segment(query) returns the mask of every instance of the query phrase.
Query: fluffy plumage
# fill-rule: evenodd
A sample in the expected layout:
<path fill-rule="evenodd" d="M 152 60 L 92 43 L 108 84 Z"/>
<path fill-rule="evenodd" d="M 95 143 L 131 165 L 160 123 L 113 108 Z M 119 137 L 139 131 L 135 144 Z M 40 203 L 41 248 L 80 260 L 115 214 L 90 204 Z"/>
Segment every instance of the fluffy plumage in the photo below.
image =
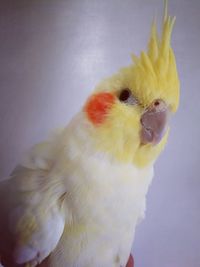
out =
<path fill-rule="evenodd" d="M 153 164 L 166 143 L 169 129 L 165 130 L 160 122 L 162 115 L 166 115 L 168 111 L 175 112 L 178 106 L 179 96 L 179 84 L 174 55 L 170 43 L 170 38 L 174 20 L 169 18 L 165 7 L 165 12 L 162 35 L 160 41 L 157 35 L 154 21 L 147 52 L 143 52 L 140 57 L 133 56 L 134 63 L 117 74 L 99 84 L 82 109 L 72 120 L 68 126 L 46 142 L 34 146 L 27 157 L 13 172 L 10 177 L 0 183 L 0 203 L 1 207 L 0 232 L 0 254 L 5 267 L 16 266 L 22 264 L 29 266 L 68 267 L 118 267 L 126 265 L 131 248 L 137 223 L 144 217 L 145 207 L 145 197 L 153 176 Z M 147 142 L 141 143 L 141 128 L 149 135 L 165 133 L 157 143 Z M 148 127 L 140 119 L 147 113 Z M 158 107 L 163 102 L 164 111 Z M 119 97 L 122 92 L 124 97 Z"/>

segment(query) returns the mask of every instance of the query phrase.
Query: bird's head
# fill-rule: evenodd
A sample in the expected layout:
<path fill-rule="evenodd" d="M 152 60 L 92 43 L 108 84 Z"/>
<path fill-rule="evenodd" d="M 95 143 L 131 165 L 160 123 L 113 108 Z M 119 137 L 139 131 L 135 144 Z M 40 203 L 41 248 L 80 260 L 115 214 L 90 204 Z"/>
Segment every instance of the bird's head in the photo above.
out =
<path fill-rule="evenodd" d="M 166 144 L 169 130 L 168 123 L 168 117 L 170 113 L 175 113 L 178 107 L 179 101 L 179 81 L 174 54 L 170 44 L 171 34 L 175 19 L 168 16 L 167 11 L 167 7 L 165 6 L 163 25 L 160 39 L 157 34 L 156 25 L 153 21 L 147 52 L 142 52 L 139 57 L 132 55 L 133 63 L 131 66 L 124 68 L 117 74 L 112 77 L 107 79 L 98 85 L 94 93 L 89 98 L 84 106 L 84 110 L 90 123 L 92 124 L 95 143 L 99 150 L 108 153 L 115 158 L 123 162 L 131 162 L 140 167 L 148 165 L 155 161 L 157 157 Z"/>

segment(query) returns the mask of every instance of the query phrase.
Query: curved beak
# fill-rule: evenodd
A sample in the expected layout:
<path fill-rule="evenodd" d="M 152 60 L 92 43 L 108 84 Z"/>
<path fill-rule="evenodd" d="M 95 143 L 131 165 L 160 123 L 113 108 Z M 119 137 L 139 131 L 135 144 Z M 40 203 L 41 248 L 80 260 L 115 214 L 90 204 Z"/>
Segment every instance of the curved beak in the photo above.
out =
<path fill-rule="evenodd" d="M 168 120 L 169 110 L 166 104 L 163 100 L 159 99 L 156 100 L 152 102 L 152 103 L 146 110 L 141 117 L 140 121 L 142 126 L 140 134 L 141 144 L 145 145 L 146 144 L 151 143 L 154 145 L 158 144 L 161 140 L 165 132 Z"/>

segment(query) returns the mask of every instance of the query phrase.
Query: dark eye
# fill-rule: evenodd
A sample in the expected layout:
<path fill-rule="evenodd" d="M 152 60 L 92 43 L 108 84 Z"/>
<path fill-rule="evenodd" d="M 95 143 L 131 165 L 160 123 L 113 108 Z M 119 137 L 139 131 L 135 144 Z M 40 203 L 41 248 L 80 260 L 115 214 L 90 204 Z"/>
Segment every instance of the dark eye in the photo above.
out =
<path fill-rule="evenodd" d="M 120 101 L 128 104 L 132 104 L 132 105 L 137 103 L 136 97 L 135 99 L 130 90 L 131 89 L 126 88 L 122 90 L 121 91 L 119 95 L 119 99 Z"/>
<path fill-rule="evenodd" d="M 123 102 L 127 101 L 131 94 L 131 93 L 129 89 L 124 89 L 120 92 L 119 99 L 119 100 Z"/>

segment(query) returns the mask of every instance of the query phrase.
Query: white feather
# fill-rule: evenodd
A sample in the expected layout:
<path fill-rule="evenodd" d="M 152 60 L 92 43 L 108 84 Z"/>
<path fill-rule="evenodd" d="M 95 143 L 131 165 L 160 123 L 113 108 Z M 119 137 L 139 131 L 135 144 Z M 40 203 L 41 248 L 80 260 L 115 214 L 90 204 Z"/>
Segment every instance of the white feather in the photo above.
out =
<path fill-rule="evenodd" d="M 90 125 L 84 117 L 84 114 L 80 113 L 63 132 L 63 136 L 61 140 L 64 148 L 55 166 L 56 172 L 62 173 L 63 181 L 65 185 L 66 191 L 65 205 L 66 209 L 71 211 L 72 219 L 66 226 L 63 236 L 55 251 L 50 258 L 50 266 L 55 267 L 88 267 L 92 266 L 99 267 L 125 266 L 130 252 L 136 226 L 138 221 L 144 216 L 145 208 L 145 197 L 153 176 L 153 168 L 151 167 L 140 169 L 131 164 L 124 164 L 116 161 L 105 153 L 96 152 L 91 136 L 89 134 L 91 130 Z"/>

